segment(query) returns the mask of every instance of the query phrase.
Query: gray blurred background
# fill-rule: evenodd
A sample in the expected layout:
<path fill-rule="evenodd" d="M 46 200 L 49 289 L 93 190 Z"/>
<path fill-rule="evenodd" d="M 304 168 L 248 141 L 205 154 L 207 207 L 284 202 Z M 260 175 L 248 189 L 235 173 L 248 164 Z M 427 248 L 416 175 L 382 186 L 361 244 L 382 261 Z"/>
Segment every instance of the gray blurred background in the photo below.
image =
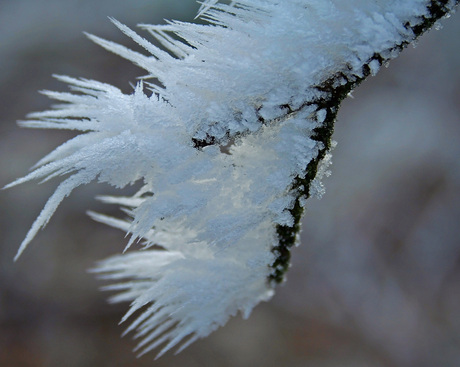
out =
<path fill-rule="evenodd" d="M 223 328 L 176 356 L 171 353 L 153 363 L 154 353 L 137 360 L 132 352 L 136 342 L 129 337 L 119 337 L 124 327 L 117 324 L 128 305 L 106 305 L 106 294 L 97 291 L 102 284 L 85 271 L 98 260 L 122 250 L 126 242 L 122 233 L 91 221 L 84 213 L 89 209 L 117 215 L 116 209 L 96 203 L 94 195 L 117 192 L 108 186 L 94 184 L 78 189 L 62 204 L 46 229 L 40 233 L 16 264 L 12 260 L 29 227 L 56 186 L 56 181 L 42 185 L 28 184 L 0 193 L 0 367 L 76 366 L 208 366 L 423 367 L 460 365 L 460 109 L 460 17 L 453 15 L 440 31 L 433 31 L 421 39 L 417 48 L 410 47 L 386 69 L 360 86 L 343 105 L 336 128 L 335 138 L 339 143 L 334 152 L 333 175 L 325 180 L 327 191 L 323 200 L 310 199 L 304 222 L 301 246 L 293 250 L 293 262 L 286 284 L 279 287 L 273 301 L 257 306 L 249 320 L 234 318 Z M 20 129 L 14 124 L 29 112 L 49 108 L 51 101 L 36 92 L 41 89 L 66 90 L 66 86 L 51 79 L 53 73 L 92 78 L 114 84 L 129 93 L 130 84 L 144 72 L 86 40 L 83 31 L 133 46 L 106 18 L 112 16 L 132 27 L 139 23 L 161 23 L 165 19 L 192 20 L 198 6 L 193 0 L 137 0 L 133 1 L 85 0 L 0 0 L 0 187 L 23 175 L 37 160 L 72 135 L 65 132 Z"/>

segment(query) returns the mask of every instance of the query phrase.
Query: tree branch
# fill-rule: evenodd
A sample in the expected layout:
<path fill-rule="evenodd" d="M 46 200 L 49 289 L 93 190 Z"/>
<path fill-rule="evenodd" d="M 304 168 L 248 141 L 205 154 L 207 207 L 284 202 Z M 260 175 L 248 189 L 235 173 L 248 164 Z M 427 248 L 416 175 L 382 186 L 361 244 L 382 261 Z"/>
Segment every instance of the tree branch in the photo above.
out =
<path fill-rule="evenodd" d="M 404 28 L 412 31 L 406 38 L 382 52 L 375 53 L 361 66 L 362 76 L 354 75 L 350 77 L 349 72 L 353 68 L 348 65 L 342 70 L 315 87 L 324 97 L 304 104 L 306 105 L 316 105 L 318 111 L 323 109 L 327 111 L 325 119 L 321 126 L 315 129 L 313 139 L 322 143 L 324 148 L 320 150 L 318 156 L 307 165 L 305 177 L 296 176 L 290 189 L 297 194 L 294 206 L 290 211 L 294 219 L 293 226 L 277 225 L 277 232 L 279 244 L 272 248 L 277 260 L 271 265 L 273 270 L 269 278 L 273 284 L 282 283 L 290 264 L 290 249 L 297 243 L 301 225 L 301 220 L 304 209 L 300 201 L 310 197 L 310 187 L 317 174 L 319 164 L 331 148 L 331 141 L 337 116 L 341 103 L 349 94 L 354 89 L 373 73 L 374 68 L 387 64 L 405 48 L 433 26 L 437 21 L 453 12 L 459 1 L 439 0 L 426 1 L 427 14 L 420 16 L 415 24 L 408 20 L 403 23 Z M 347 82 L 342 83 L 343 79 Z"/>

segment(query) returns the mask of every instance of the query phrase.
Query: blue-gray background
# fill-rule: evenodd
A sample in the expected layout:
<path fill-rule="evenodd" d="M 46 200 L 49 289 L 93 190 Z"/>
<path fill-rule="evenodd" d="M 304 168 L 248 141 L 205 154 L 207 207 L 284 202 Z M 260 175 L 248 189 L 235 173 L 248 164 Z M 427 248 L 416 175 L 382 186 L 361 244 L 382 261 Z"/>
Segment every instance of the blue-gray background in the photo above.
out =
<path fill-rule="evenodd" d="M 248 321 L 238 317 L 203 341 L 199 341 L 177 356 L 170 354 L 153 363 L 154 353 L 137 360 L 131 350 L 136 344 L 129 337 L 119 338 L 123 328 L 116 325 L 128 305 L 106 305 L 106 295 L 97 290 L 101 284 L 85 271 L 97 260 L 121 251 L 126 243 L 122 233 L 91 221 L 84 213 L 87 209 L 109 212 L 113 209 L 94 202 L 94 195 L 115 191 L 107 186 L 91 185 L 78 189 L 62 205 L 44 232 L 40 233 L 17 263 L 11 262 L 19 244 L 57 183 L 29 184 L 0 193 L 0 366 L 15 367 L 67 366 L 224 366 L 407 367 L 458 366 L 460 362 L 460 143 L 460 17 L 453 15 L 440 31 L 432 31 L 420 40 L 417 48 L 409 48 L 377 76 L 366 81 L 343 105 L 336 128 L 335 138 L 339 144 L 334 152 L 333 175 L 325 180 L 327 191 L 323 200 L 310 200 L 304 222 L 301 246 L 293 250 L 293 264 L 286 284 L 278 288 L 273 300 L 256 308 Z M 136 0 L 132 1 L 86 0 L 0 0 L 0 187 L 24 174 L 37 160 L 72 135 L 64 132 L 19 129 L 14 123 L 29 112 L 48 108 L 51 102 L 36 91 L 41 89 L 62 90 L 67 88 L 51 78 L 53 73 L 90 78 L 112 83 L 129 92 L 130 84 L 142 71 L 93 44 L 83 36 L 84 31 L 133 46 L 106 18 L 112 16 L 132 27 L 139 23 L 161 23 L 165 19 L 192 20 L 198 6 L 193 0 Z"/>

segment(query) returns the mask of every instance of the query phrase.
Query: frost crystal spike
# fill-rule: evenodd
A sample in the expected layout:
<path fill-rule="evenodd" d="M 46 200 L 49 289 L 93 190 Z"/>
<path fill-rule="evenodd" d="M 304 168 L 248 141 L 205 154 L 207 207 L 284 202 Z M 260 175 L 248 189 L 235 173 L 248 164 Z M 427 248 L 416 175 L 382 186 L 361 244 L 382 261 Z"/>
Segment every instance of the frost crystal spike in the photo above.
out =
<path fill-rule="evenodd" d="M 459 1 L 411 0 L 406 1 L 318 0 L 239 0 L 226 5 L 214 0 L 203 1 L 199 15 L 208 25 L 173 22 L 160 26 L 140 25 L 163 46 L 158 47 L 116 20 L 111 20 L 120 30 L 146 51 L 141 53 L 92 35 L 87 36 L 104 48 L 131 61 L 147 72 L 131 94 L 124 94 L 117 88 L 97 81 L 56 76 L 61 81 L 70 85 L 71 93 L 44 91 L 47 96 L 63 103 L 51 110 L 32 114 L 20 125 L 31 128 L 74 129 L 83 133 L 60 146 L 37 163 L 33 172 L 6 187 L 36 179 L 47 180 L 60 176 L 66 177 L 48 201 L 19 248 L 17 258 L 41 228 L 45 226 L 62 200 L 78 186 L 96 180 L 120 187 L 139 181 L 145 185 L 132 197 L 102 197 L 103 202 L 120 205 L 128 215 L 125 219 L 118 219 L 90 212 L 93 219 L 127 232 L 131 236 L 126 248 L 141 239 L 145 251 L 132 251 L 102 261 L 95 270 L 101 277 L 118 283 L 106 288 L 120 292 L 110 300 L 132 302 L 123 321 L 139 313 L 127 331 L 134 331 L 142 354 L 163 345 L 160 355 L 178 344 L 180 351 L 194 341 L 209 334 L 240 311 L 246 318 L 256 304 L 271 297 L 274 285 L 282 281 L 289 262 L 289 249 L 296 243 L 302 211 L 307 197 L 323 194 L 321 178 L 328 173 L 333 125 L 341 101 L 364 78 L 375 73 L 436 21 L 453 10 Z M 150 77 L 160 81 L 156 84 L 149 82 Z"/>

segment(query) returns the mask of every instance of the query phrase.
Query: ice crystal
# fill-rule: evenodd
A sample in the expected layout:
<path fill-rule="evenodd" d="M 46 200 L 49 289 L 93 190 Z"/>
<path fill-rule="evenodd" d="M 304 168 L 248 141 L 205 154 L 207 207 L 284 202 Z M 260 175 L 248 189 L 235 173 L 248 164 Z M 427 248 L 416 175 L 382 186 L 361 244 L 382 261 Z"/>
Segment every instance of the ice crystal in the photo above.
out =
<path fill-rule="evenodd" d="M 208 0 L 202 4 L 199 15 L 209 24 L 201 25 L 172 21 L 165 25 L 139 25 L 162 45 L 156 46 L 113 18 L 112 23 L 147 52 L 141 53 L 92 35 L 87 36 L 104 48 L 131 61 L 148 72 L 129 95 L 114 87 L 97 81 L 60 76 L 55 78 L 70 85 L 71 93 L 44 91 L 47 96 L 63 103 L 51 110 L 32 114 L 20 125 L 31 128 L 51 128 L 76 130 L 82 133 L 62 145 L 38 162 L 33 172 L 9 185 L 13 186 L 34 179 L 48 180 L 55 177 L 66 177 L 48 201 L 19 248 L 18 257 L 41 228 L 46 225 L 61 201 L 78 186 L 96 180 L 121 188 L 135 182 L 143 182 L 142 188 L 132 197 L 102 197 L 102 201 L 122 206 L 128 216 L 122 220 L 90 212 L 95 220 L 122 229 L 131 235 L 127 248 L 140 239 L 145 250 L 125 253 L 101 262 L 95 270 L 102 277 L 119 283 L 107 288 L 121 292 L 111 300 L 132 302 L 124 320 L 139 310 L 139 315 L 127 330 L 137 330 L 136 337 L 143 338 L 138 347 L 145 352 L 164 344 L 160 354 L 181 343 L 180 350 L 197 339 L 206 336 L 240 311 L 246 318 L 256 304 L 271 297 L 274 288 L 269 276 L 284 267 L 277 259 L 286 248 L 280 248 L 280 228 L 297 228 L 299 219 L 294 213 L 310 194 L 321 195 L 324 190 L 319 178 L 328 175 L 330 140 L 318 138 L 319 131 L 334 119 L 342 96 L 336 97 L 335 90 L 347 92 L 367 75 L 376 73 L 381 65 L 397 55 L 401 47 L 415 38 L 414 28 L 429 17 L 429 1 L 415 0 L 407 1 L 239 0 L 227 5 Z M 312 162 L 319 167 L 316 180 L 305 177 Z"/>

